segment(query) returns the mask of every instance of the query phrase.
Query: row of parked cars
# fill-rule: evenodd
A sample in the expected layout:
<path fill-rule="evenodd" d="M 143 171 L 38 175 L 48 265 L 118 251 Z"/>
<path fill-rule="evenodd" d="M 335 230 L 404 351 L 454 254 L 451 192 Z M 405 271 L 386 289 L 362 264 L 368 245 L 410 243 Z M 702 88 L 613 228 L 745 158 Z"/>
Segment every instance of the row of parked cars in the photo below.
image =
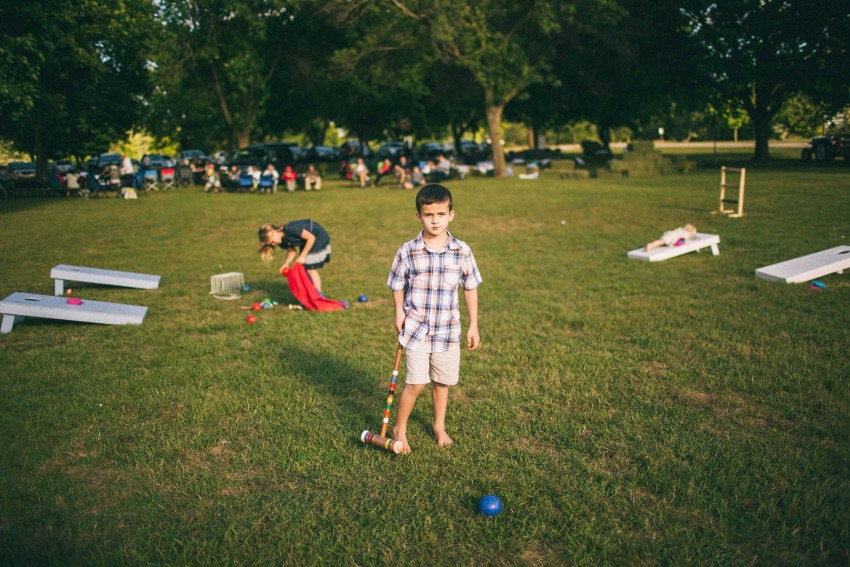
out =
<path fill-rule="evenodd" d="M 367 146 L 363 147 L 359 141 L 347 141 L 336 148 L 324 145 L 301 148 L 296 143 L 283 141 L 252 144 L 229 155 L 220 150 L 211 156 L 198 149 L 183 150 L 176 156 L 161 154 L 147 154 L 139 160 L 133 159 L 134 168 L 159 170 L 177 166 L 188 160 L 197 171 L 209 163 L 228 168 L 235 165 L 240 170 L 247 170 L 248 166 L 264 169 L 271 163 L 281 172 L 287 166 L 295 167 L 302 163 L 334 162 L 342 160 L 351 160 L 360 156 L 390 159 L 396 163 L 402 155 L 417 159 L 432 159 L 439 155 L 454 156 L 458 162 L 474 163 L 486 155 L 487 147 L 465 139 L 457 152 L 451 144 L 444 145 L 438 142 L 427 142 L 414 149 L 399 141 L 386 141 L 374 152 Z M 19 184 L 36 181 L 36 164 L 29 162 L 10 162 L 7 167 L 7 177 L 13 182 Z M 121 167 L 122 155 L 118 153 L 104 153 L 86 160 L 84 168 L 93 173 L 101 171 L 106 167 L 113 164 Z M 63 175 L 77 167 L 71 160 L 61 160 L 50 164 L 50 168 Z"/>

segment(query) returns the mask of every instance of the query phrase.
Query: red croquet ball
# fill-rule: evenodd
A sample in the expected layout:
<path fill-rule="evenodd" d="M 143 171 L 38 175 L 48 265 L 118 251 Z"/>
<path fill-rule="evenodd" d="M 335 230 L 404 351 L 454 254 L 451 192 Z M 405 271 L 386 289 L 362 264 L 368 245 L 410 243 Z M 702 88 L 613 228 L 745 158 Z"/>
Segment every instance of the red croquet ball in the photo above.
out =
<path fill-rule="evenodd" d="M 282 267 L 280 271 L 281 275 L 286 276 L 287 276 L 289 272 L 289 268 L 285 267 Z"/>
<path fill-rule="evenodd" d="M 254 303 L 252 307 L 253 312 L 254 311 L 258 311 L 262 310 L 262 303 Z"/>
<path fill-rule="evenodd" d="M 250 315 L 246 318 L 246 322 L 249 324 L 253 324 L 257 321 L 257 317 L 254 315 Z"/>

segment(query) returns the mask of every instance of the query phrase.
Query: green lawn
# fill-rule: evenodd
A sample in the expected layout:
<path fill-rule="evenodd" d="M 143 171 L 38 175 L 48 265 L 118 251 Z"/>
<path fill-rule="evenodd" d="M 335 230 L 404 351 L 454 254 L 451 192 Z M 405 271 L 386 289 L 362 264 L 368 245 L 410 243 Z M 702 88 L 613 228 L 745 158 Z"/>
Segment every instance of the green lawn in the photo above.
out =
<path fill-rule="evenodd" d="M 848 274 L 823 277 L 824 290 L 756 280 L 755 268 L 850 242 L 850 169 L 840 161 L 823 168 L 790 158 L 747 170 L 746 217 L 734 220 L 709 213 L 717 207 L 719 172 L 708 154 L 696 172 L 661 177 L 564 180 L 549 172 L 536 181 L 471 178 L 448 184 L 455 197 L 454 233 L 472 246 L 485 281 L 480 289 L 482 349 L 463 356 L 460 386 L 452 391 L 447 424 L 457 445 L 441 450 L 430 440 L 431 395 L 422 395 L 409 424 L 414 453 L 403 458 L 358 443 L 360 431 L 379 427 L 395 348 L 391 297 L 385 284 L 393 253 L 417 231 L 412 191 L 360 189 L 332 180 L 322 192 L 267 195 L 202 194 L 198 189 L 143 195 L 138 201 L 22 198 L 0 200 L 0 234 L 3 244 L 0 297 L 16 291 L 52 294 L 51 266 L 63 263 L 160 274 L 161 288 L 147 291 L 95 286 L 74 287 L 81 298 L 148 305 L 142 326 L 101 326 L 28 319 L 0 340 L 0 564 L 25 565 L 488 565 L 649 564 L 785 565 L 850 563 L 850 285 Z M 353 301 L 345 312 L 319 314 L 278 308 L 261 312 L 257 325 L 247 325 L 242 307 L 269 295 L 283 304 L 294 302 L 282 278 L 258 259 L 256 229 L 261 223 L 310 217 L 321 222 L 332 235 L 334 257 L 323 273 L 326 296 Z M 721 237 L 720 255 L 692 254 L 655 264 L 626 260 L 626 252 L 687 221 Z M 234 302 L 208 295 L 212 274 L 241 271 L 253 290 Z M 503 514 L 488 519 L 475 513 L 477 499 L 488 492 L 502 497 Z M 747 156 L 729 155 L 729 164 L 743 164 Z"/>

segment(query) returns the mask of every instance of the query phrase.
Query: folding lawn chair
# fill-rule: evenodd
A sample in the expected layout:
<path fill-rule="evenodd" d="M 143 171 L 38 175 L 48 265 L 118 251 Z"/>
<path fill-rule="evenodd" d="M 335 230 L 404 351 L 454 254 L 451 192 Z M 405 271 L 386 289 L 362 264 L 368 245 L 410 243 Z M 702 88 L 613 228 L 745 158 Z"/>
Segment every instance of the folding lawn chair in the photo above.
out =
<path fill-rule="evenodd" d="M 177 181 L 178 185 L 183 186 L 190 187 L 193 183 L 193 172 L 191 167 L 187 165 L 182 165 L 178 168 L 178 172 Z"/>
<path fill-rule="evenodd" d="M 158 172 L 155 170 L 145 170 L 143 173 L 142 187 L 146 192 L 151 190 L 158 191 L 159 189 L 159 185 Z"/>
<path fill-rule="evenodd" d="M 271 192 L 274 187 L 274 179 L 270 176 L 264 175 L 260 177 L 259 184 L 259 192 Z"/>
<path fill-rule="evenodd" d="M 238 184 L 240 192 L 249 191 L 253 191 L 254 185 L 253 177 L 249 174 L 245 173 L 241 173 L 239 177 Z"/>
<path fill-rule="evenodd" d="M 165 190 L 171 189 L 172 190 L 176 189 L 176 173 L 175 169 L 171 168 L 164 168 L 160 170 L 160 181 L 162 185 L 162 189 Z"/>

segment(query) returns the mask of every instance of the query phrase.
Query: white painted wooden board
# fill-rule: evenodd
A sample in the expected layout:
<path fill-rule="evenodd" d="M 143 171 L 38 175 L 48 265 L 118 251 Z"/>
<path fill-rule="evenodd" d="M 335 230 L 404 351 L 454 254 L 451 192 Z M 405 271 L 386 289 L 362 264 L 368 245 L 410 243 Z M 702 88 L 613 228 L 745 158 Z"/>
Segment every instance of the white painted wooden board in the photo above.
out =
<path fill-rule="evenodd" d="M 30 317 L 65 320 L 79 322 L 119 325 L 126 324 L 142 324 L 148 307 L 133 305 L 86 300 L 80 305 L 68 304 L 66 298 L 61 297 L 20 292 L 15 292 L 0 301 L 0 314 L 4 315 L 0 332 L 7 333 L 11 331 L 16 321 L 20 321 L 22 317 Z"/>
<path fill-rule="evenodd" d="M 704 248 L 710 248 L 713 255 L 719 255 L 719 245 L 720 239 L 719 234 L 697 233 L 695 238 L 689 240 L 680 246 L 662 246 L 649 252 L 643 247 L 628 252 L 627 257 L 631 259 L 653 262 L 665 260 L 691 252 L 698 251 Z"/>
<path fill-rule="evenodd" d="M 758 278 L 771 281 L 790 283 L 801 283 L 834 273 L 842 273 L 846 269 L 850 269 L 850 246 L 843 245 L 757 269 L 755 273 Z"/>
<path fill-rule="evenodd" d="M 75 282 L 92 283 L 142 289 L 154 289 L 158 288 L 161 277 L 157 275 L 103 269 L 68 265 L 57 265 L 51 271 L 51 277 L 55 279 L 54 295 L 63 295 L 67 282 Z"/>

